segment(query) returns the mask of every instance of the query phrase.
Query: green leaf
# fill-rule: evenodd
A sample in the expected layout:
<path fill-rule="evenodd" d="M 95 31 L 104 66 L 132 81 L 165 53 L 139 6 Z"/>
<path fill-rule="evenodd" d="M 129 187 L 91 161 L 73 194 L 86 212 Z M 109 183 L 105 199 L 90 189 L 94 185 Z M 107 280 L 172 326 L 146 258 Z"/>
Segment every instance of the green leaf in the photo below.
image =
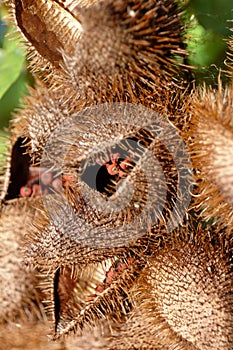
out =
<path fill-rule="evenodd" d="M 0 131 L 0 174 L 3 169 L 1 169 L 2 162 L 6 160 L 6 156 L 7 150 L 9 146 L 9 142 L 6 141 L 8 141 L 7 138 L 7 133 L 6 133 L 1 130 Z"/>
<path fill-rule="evenodd" d="M 12 84 L 16 81 L 20 74 L 24 61 L 24 57 L 21 56 L 23 55 L 18 54 L 15 52 L 3 52 L 3 50 L 0 50 L 0 78 L 1 76 L 0 85 L 0 98 L 3 98 L 2 97 Z"/>
<path fill-rule="evenodd" d="M 205 30 L 201 25 L 196 22 L 196 25 L 190 28 L 189 33 L 189 40 L 187 46 L 187 48 L 190 53 L 189 57 L 189 61 L 191 65 L 198 66 L 208 66 L 212 64 L 216 64 L 219 66 L 224 59 L 224 56 L 222 57 L 223 54 L 225 54 L 226 44 L 220 36 L 210 30 Z"/>
<path fill-rule="evenodd" d="M 16 81 L 20 74 L 24 65 L 25 57 L 24 50 L 22 46 L 20 47 L 19 41 L 12 35 L 8 36 L 7 34 L 4 39 L 3 43 L 3 47 L 0 51 L 0 100 L 5 93 L 15 81 Z"/>

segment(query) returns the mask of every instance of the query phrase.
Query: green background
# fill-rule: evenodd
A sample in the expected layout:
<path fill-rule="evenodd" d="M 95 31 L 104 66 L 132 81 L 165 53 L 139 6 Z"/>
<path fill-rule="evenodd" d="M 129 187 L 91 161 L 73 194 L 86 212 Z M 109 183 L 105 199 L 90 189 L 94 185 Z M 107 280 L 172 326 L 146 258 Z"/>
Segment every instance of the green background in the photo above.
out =
<path fill-rule="evenodd" d="M 233 24 L 228 20 L 233 20 L 233 0 L 199 0 L 181 1 L 187 9 L 185 16 L 185 20 L 187 24 L 187 46 L 190 53 L 188 63 L 193 66 L 197 67 L 195 73 L 198 83 L 204 82 L 214 84 L 217 76 L 219 67 L 224 68 L 224 61 L 226 58 L 226 51 L 227 47 L 226 40 L 231 33 L 229 27 L 233 28 Z M 19 100 L 27 91 L 27 85 L 32 83 L 32 79 L 27 69 L 27 65 L 25 59 L 25 50 L 19 42 L 16 35 L 5 35 L 13 30 L 4 19 L 6 11 L 3 5 L 0 5 L 0 134 L 4 128 L 8 127 L 10 118 L 12 112 L 19 104 Z"/>

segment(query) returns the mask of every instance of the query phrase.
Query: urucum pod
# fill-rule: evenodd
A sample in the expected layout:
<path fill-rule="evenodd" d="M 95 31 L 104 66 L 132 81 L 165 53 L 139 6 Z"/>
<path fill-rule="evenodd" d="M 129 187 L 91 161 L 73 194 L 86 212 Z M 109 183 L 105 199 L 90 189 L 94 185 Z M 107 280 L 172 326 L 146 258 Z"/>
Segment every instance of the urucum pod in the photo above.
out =
<path fill-rule="evenodd" d="M 194 203 L 194 209 L 199 210 L 200 216 L 206 220 L 217 221 L 231 230 L 233 226 L 233 151 L 233 120 L 232 116 L 233 108 L 233 87 L 229 86 L 223 89 L 220 82 L 218 91 L 208 88 L 195 92 L 192 96 L 192 100 L 190 104 L 191 114 L 191 120 L 189 133 L 192 137 L 189 139 L 190 149 L 190 154 L 195 170 L 196 168 L 195 176 L 198 186 Z"/>
<path fill-rule="evenodd" d="M 138 280 L 129 293 L 136 305 L 127 324 L 122 325 L 122 337 L 118 337 L 115 345 L 117 349 L 131 349 L 133 344 L 137 344 L 139 349 L 159 349 L 202 350 L 219 349 L 230 350 L 233 345 L 233 334 L 232 257 L 232 242 L 228 239 L 229 231 L 224 231 L 216 226 L 205 228 L 200 225 L 192 228 L 192 217 L 188 224 L 174 231 L 166 243 L 166 247 L 148 256 L 147 264 L 141 273 Z"/>
<path fill-rule="evenodd" d="M 20 190 L 27 182 L 29 178 L 29 167 L 30 159 L 29 155 L 25 155 L 27 139 L 23 136 L 21 125 L 18 129 L 13 131 L 11 137 L 6 138 L 2 141 L 5 146 L 5 153 L 0 162 L 0 279 L 1 283 L 0 308 L 0 315 L 1 323 L 10 322 L 16 322 L 20 319 L 35 318 L 42 318 L 42 306 L 41 302 L 42 298 L 37 288 L 39 280 L 38 272 L 27 269 L 24 263 L 24 253 L 25 235 L 32 222 L 36 214 L 35 208 L 40 200 L 39 198 L 20 198 Z"/>
<path fill-rule="evenodd" d="M 32 60 L 33 71 L 45 78 L 45 86 L 38 82 L 36 88 L 28 99 L 28 107 L 22 110 L 13 124 L 14 131 L 20 129 L 19 136 L 14 145 L 21 158 L 25 150 L 23 145 L 28 144 L 29 161 L 24 156 L 25 178 L 20 186 L 17 182 L 17 168 L 14 177 L 11 165 L 10 181 L 5 199 L 10 200 L 19 196 L 28 197 L 40 193 L 40 188 L 44 188 L 44 180 L 40 175 L 40 184 L 31 184 L 32 173 L 37 173 L 36 166 L 40 165 L 40 170 L 49 166 L 47 175 L 62 183 L 61 194 L 53 195 L 53 191 L 57 189 L 52 186 L 44 202 L 44 207 L 37 204 L 37 212 L 41 211 L 41 217 L 35 220 L 36 229 L 28 237 L 27 260 L 38 267 L 47 265 L 53 279 L 58 280 L 60 265 L 67 265 L 68 272 L 73 270 L 74 261 L 84 265 L 89 261 L 101 261 L 109 257 L 114 259 L 116 246 L 120 256 L 130 257 L 130 253 L 125 253 L 124 239 L 136 241 L 138 237 L 134 233 L 140 230 L 139 236 L 146 234 L 151 225 L 150 211 L 153 205 L 145 206 L 152 201 L 160 201 L 160 208 L 157 212 L 152 209 L 152 216 L 164 223 L 170 222 L 171 226 L 181 221 L 185 210 L 181 203 L 186 196 L 183 192 L 180 180 L 186 177 L 190 178 L 189 163 L 187 172 L 187 164 L 179 164 L 184 172 L 181 176 L 175 160 L 170 153 L 177 152 L 174 137 L 179 137 L 175 128 L 164 117 L 165 127 L 161 125 L 156 116 L 148 118 L 151 130 L 146 130 L 143 123 L 132 127 L 136 113 L 130 113 L 130 122 L 127 113 L 120 112 L 120 119 L 126 118 L 128 125 L 125 130 L 125 123 L 117 125 L 106 133 L 105 119 L 95 114 L 96 121 L 92 136 L 96 143 L 91 145 L 90 155 L 85 153 L 86 148 L 73 140 L 74 144 L 65 158 L 67 168 L 63 169 L 63 154 L 58 155 L 56 164 L 47 164 L 47 159 L 43 159 L 49 148 L 60 151 L 58 144 L 64 140 L 59 138 L 56 145 L 51 143 L 59 125 L 64 126 L 68 134 L 73 127 L 76 134 L 71 137 L 85 137 L 79 120 L 83 113 L 89 113 L 85 107 L 94 103 L 108 101 L 142 102 L 155 108 L 156 104 L 154 94 L 162 100 L 172 92 L 169 86 L 175 84 L 170 76 L 171 72 L 176 71 L 172 55 L 177 54 L 184 56 L 181 20 L 177 5 L 174 1 L 154 2 L 137 1 L 133 4 L 121 1 L 79 2 L 17 1 L 12 3 L 12 13 L 21 31 L 27 40 Z M 82 169 L 84 178 L 88 173 L 81 167 L 91 168 L 91 162 L 100 165 L 101 170 L 107 169 L 106 163 L 111 161 L 110 147 L 119 147 L 124 154 L 117 158 L 116 153 L 114 159 L 123 170 L 118 171 L 121 182 L 113 200 L 111 186 L 116 187 L 116 183 L 100 180 L 96 190 L 80 176 Z M 167 149 L 156 133 L 167 127 L 171 134 L 168 138 L 172 144 Z M 105 245 L 110 234 L 115 232 L 114 224 L 121 232 L 120 236 L 110 240 L 112 249 L 103 245 L 105 235 L 109 232 Z M 94 229 L 87 243 L 82 237 L 84 220 Z M 125 203 L 121 212 L 111 214 L 106 208 L 107 201 L 116 208 L 123 198 Z M 158 172 L 155 182 L 159 184 L 159 193 L 153 193 L 153 166 L 155 162 Z M 127 198 L 126 177 L 130 179 L 129 186 L 136 184 L 133 197 Z M 115 120 L 111 115 L 112 109 L 108 106 L 105 112 L 108 123 Z M 70 224 L 74 225 L 75 242 L 69 243 L 69 234 L 72 230 Z M 62 184 L 67 169 L 71 180 L 66 187 Z M 140 171 L 140 164 L 143 152 L 145 157 L 142 163 L 146 167 L 144 173 Z M 130 227 L 125 232 L 121 225 L 130 221 Z M 75 246 L 78 242 L 82 247 L 84 240 L 84 249 L 80 250 Z M 72 154 L 75 148 L 83 159 L 77 159 L 78 154 Z M 163 156 L 156 152 L 157 145 L 162 150 Z M 139 229 L 133 227 L 135 218 L 139 224 Z M 150 161 L 150 152 L 154 153 L 154 163 Z M 89 126 L 92 117 L 87 115 L 86 121 Z M 48 162 L 54 161 L 50 151 Z M 92 247 L 92 240 L 96 241 L 97 247 Z M 101 51 L 101 60 L 95 59 Z M 65 141 L 66 145 L 71 141 L 69 136 Z M 144 207 L 150 215 L 144 216 Z M 99 148 L 96 154 L 92 146 Z M 99 238 L 95 235 L 96 225 Z M 111 132 L 115 138 L 113 145 Z M 186 205 L 189 201 L 189 191 L 187 197 Z M 97 13 L 102 13 L 102 20 Z M 142 122 L 146 116 L 141 115 Z M 125 171 L 126 167 L 133 171 Z M 59 220 L 65 216 L 67 220 Z M 95 206 L 92 210 L 90 203 Z M 109 188 L 105 192 L 105 185 Z M 129 146 L 129 141 L 134 144 Z"/>
<path fill-rule="evenodd" d="M 75 320 L 80 317 L 79 327 L 92 320 L 93 314 L 98 315 L 97 319 L 114 315 L 113 309 L 118 317 L 125 313 L 131 302 L 119 301 L 127 297 L 121 295 L 122 289 L 127 290 L 135 281 L 144 265 L 141 255 L 147 254 L 148 241 L 163 234 L 159 230 L 170 232 L 182 222 L 191 200 L 192 178 L 192 168 L 186 147 L 178 131 L 168 119 L 142 106 L 121 103 L 117 104 L 104 104 L 86 109 L 69 117 L 50 135 L 41 158 L 41 167 L 49 172 L 53 172 L 55 177 L 60 180 L 60 186 L 56 191 L 51 184 L 50 195 L 42 196 L 43 206 L 41 214 L 34 222 L 35 227 L 28 236 L 26 255 L 27 262 L 42 271 L 51 291 L 48 296 L 48 301 L 57 332 L 62 334 L 69 332 Z M 96 285 L 95 274 L 99 274 L 94 267 L 95 262 L 104 265 L 108 259 L 110 274 L 117 259 L 128 266 L 119 280 L 103 289 L 104 293 L 91 305 L 76 301 L 77 285 L 90 284 Z M 65 282 L 71 285 L 67 298 L 60 295 L 61 287 Z M 92 278 L 85 284 L 80 276 L 87 275 L 79 269 L 92 271 Z M 79 292 L 79 296 L 96 293 L 91 286 Z M 106 300 L 111 300 L 113 304 L 103 311 L 101 305 L 105 305 Z"/>
<path fill-rule="evenodd" d="M 32 207 L 37 204 L 35 198 L 28 201 L 23 198 L 19 200 L 12 200 L 3 205 L 0 216 L 1 223 L 0 230 L 0 278 L 1 282 L 0 309 L 0 315 L 1 323 L 8 322 L 18 322 L 19 319 L 24 319 L 31 318 L 42 319 L 43 316 L 42 297 L 39 291 L 38 286 L 40 279 L 36 271 L 27 269 L 24 263 L 24 256 L 23 247 L 25 243 L 24 236 L 28 226 L 30 226 L 32 219 L 35 215 L 35 209 Z"/>
<path fill-rule="evenodd" d="M 93 247 L 115 247 L 124 245 L 139 238 L 158 222 L 165 223 L 170 231 L 181 222 L 191 199 L 192 181 L 192 168 L 187 149 L 178 131 L 168 119 L 140 105 L 120 104 L 103 104 L 96 107 L 87 108 L 64 121 L 50 136 L 41 159 L 41 167 L 54 172 L 54 177 L 61 177 L 61 185 L 55 196 L 43 197 L 44 204 L 51 221 L 58 224 L 65 233 L 72 224 L 73 239 L 78 243 Z M 67 222 L 60 221 L 58 212 L 64 212 Z M 101 235 L 107 239 L 106 245 L 102 240 Z M 54 197 L 55 210 L 51 203 Z"/>
<path fill-rule="evenodd" d="M 166 90 L 168 84 L 179 86 L 180 82 L 177 78 L 178 66 L 186 55 L 183 37 L 183 27 L 180 9 L 176 2 L 171 0 L 155 1 L 146 1 L 138 0 L 133 2 L 120 0 L 114 1 L 74 1 L 70 2 L 22 0 L 18 1 L 11 1 L 13 16 L 21 32 L 27 40 L 31 61 L 32 70 L 42 76 L 48 85 L 60 91 L 63 96 L 74 105 L 79 105 L 83 99 L 86 103 L 97 103 L 122 99 L 133 102 L 144 101 L 148 99 L 148 95 L 155 94 L 159 96 L 159 90 Z M 174 80 L 171 76 L 177 76 Z M 179 60 L 174 58 L 180 56 Z"/>

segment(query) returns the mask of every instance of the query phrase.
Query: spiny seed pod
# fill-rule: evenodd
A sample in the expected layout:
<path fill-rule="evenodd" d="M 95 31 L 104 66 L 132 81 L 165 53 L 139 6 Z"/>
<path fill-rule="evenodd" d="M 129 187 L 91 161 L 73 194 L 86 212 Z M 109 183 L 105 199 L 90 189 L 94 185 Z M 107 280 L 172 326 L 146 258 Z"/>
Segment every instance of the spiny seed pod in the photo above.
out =
<path fill-rule="evenodd" d="M 159 250 L 152 256 L 148 257 L 148 263 L 137 282 L 131 291 L 132 297 L 136 305 L 127 325 L 123 325 L 122 338 L 119 337 L 117 349 L 131 349 L 135 344 L 138 349 L 153 349 L 212 350 L 216 349 L 227 350 L 233 349 L 233 307 L 232 284 L 232 244 L 225 245 L 227 241 L 223 242 L 226 237 L 223 232 L 219 234 L 219 228 L 215 229 L 205 230 L 199 226 L 195 230 L 190 227 L 184 227 L 174 235 L 164 249 Z M 119 340 L 124 339 L 124 343 Z"/>
<path fill-rule="evenodd" d="M 88 328 L 81 337 L 71 336 L 68 339 L 55 342 L 48 341 L 47 331 L 50 325 L 48 321 L 42 322 L 31 321 L 20 324 L 0 325 L 0 338 L 5 350 L 19 349 L 32 350 L 39 350 L 43 349 L 50 350 L 63 350 L 65 345 L 65 350 L 101 350 L 108 349 L 110 331 L 107 325 L 105 324 L 98 328 L 94 329 L 90 332 Z"/>
<path fill-rule="evenodd" d="M 89 264 L 87 268 L 73 268 L 72 270 L 68 268 L 62 268 L 58 269 L 50 282 L 45 270 L 44 280 L 48 282 L 47 287 L 51 292 L 45 300 L 48 306 L 47 313 L 54 322 L 55 339 L 74 332 L 80 336 L 85 328 L 99 326 L 102 322 L 106 321 L 110 324 L 122 322 L 126 320 L 128 314 L 132 307 L 131 302 L 128 296 L 128 292 L 135 282 L 143 265 L 142 261 L 134 260 L 129 264 L 130 258 L 119 260 L 110 259 L 97 264 Z M 109 275 L 109 271 L 114 271 L 117 264 L 126 266 L 115 278 L 110 280 Z M 99 291 L 100 284 L 105 285 Z M 106 281 L 108 277 L 108 284 Z"/>
<path fill-rule="evenodd" d="M 62 123 L 68 116 L 79 111 L 87 105 L 107 101 L 123 101 L 135 103 L 141 103 L 156 110 L 165 110 L 165 105 L 171 115 L 178 109 L 182 109 L 184 96 L 179 91 L 172 81 L 171 71 L 176 70 L 178 66 L 172 59 L 172 55 L 185 55 L 183 48 L 183 31 L 178 6 L 174 1 L 168 0 L 162 2 L 150 1 L 146 3 L 142 1 L 136 1 L 132 4 L 124 1 L 113 2 L 109 1 L 89 1 L 67 2 L 41 1 L 34 2 L 28 1 L 19 1 L 12 8 L 19 27 L 28 40 L 30 48 L 41 57 L 45 57 L 53 66 L 51 76 L 45 69 L 46 85 L 54 86 L 53 90 L 48 90 L 39 83 L 35 92 L 31 91 L 31 97 L 26 100 L 28 108 L 19 113 L 19 117 L 29 124 L 25 125 L 24 131 L 31 141 L 31 156 L 33 161 L 37 161 L 47 139 L 58 123 Z M 32 61 L 32 66 L 45 68 L 44 60 L 36 62 Z M 34 23 L 40 23 L 40 31 L 36 30 Z M 50 35 L 57 38 L 54 42 L 50 40 Z M 175 83 L 182 86 L 182 81 Z M 27 26 L 29 22 L 34 24 Z"/>
<path fill-rule="evenodd" d="M 200 210 L 202 214 L 207 220 L 214 219 L 228 226 L 233 227 L 233 132 L 233 90 L 232 86 L 223 90 L 220 84 L 218 92 L 207 88 L 200 92 L 200 99 L 197 93 L 192 96 L 191 109 L 191 114 L 192 118 L 190 126 L 192 135 L 191 144 L 191 155 L 194 166 L 196 170 L 196 177 L 198 185 L 197 194 L 195 202 L 195 208 Z"/>
<path fill-rule="evenodd" d="M 192 184 L 191 167 L 186 149 L 177 130 L 165 117 L 161 118 L 158 114 L 141 106 L 131 106 L 127 104 L 106 104 L 93 108 L 86 109 L 81 113 L 69 118 L 50 137 L 41 160 L 42 167 L 47 166 L 65 177 L 68 173 L 71 181 L 62 192 L 52 196 L 45 196 L 43 200 L 46 213 L 35 221 L 36 230 L 30 232 L 27 253 L 28 262 L 43 270 L 45 275 L 50 275 L 50 285 L 54 288 L 54 280 L 60 280 L 60 269 L 67 268 L 72 272 L 78 266 L 84 266 L 115 258 L 127 258 L 131 251 L 143 250 L 149 236 L 157 235 L 160 225 L 166 226 L 169 232 L 181 222 L 191 199 L 189 191 Z M 109 174 L 105 162 L 109 156 L 120 170 L 123 176 Z M 98 315 L 97 310 L 105 299 L 99 298 L 93 308 L 88 307 L 87 311 Z M 87 321 L 90 316 L 83 312 L 80 323 Z M 110 287 L 110 300 L 114 300 L 113 291 L 119 299 L 116 287 L 112 292 Z M 56 316 L 57 311 L 55 306 L 55 323 L 58 319 L 65 320 L 65 316 Z M 63 328 L 68 331 L 70 326 L 58 324 L 58 330 Z M 129 169 L 124 171 L 125 159 L 129 159 Z M 98 174 L 104 170 L 108 176 L 107 180 Z M 96 185 L 95 181 L 101 182 L 102 187 Z M 136 279 L 130 275 L 130 280 Z M 136 273 L 141 270 L 138 266 Z M 54 289 L 51 295 L 55 295 Z M 108 295 L 106 290 L 104 296 Z"/>
<path fill-rule="evenodd" d="M 126 182 L 135 186 L 134 194 L 127 207 L 119 213 L 110 216 L 106 209 L 98 208 L 104 198 L 92 188 L 89 182 L 79 176 L 78 181 L 70 184 L 66 198 L 73 211 L 71 219 L 69 207 L 61 208 L 61 198 L 57 206 L 47 198 L 48 205 L 55 215 L 50 225 L 47 218 L 38 218 L 37 233 L 31 233 L 27 255 L 29 262 L 45 270 L 45 285 L 50 286 L 51 290 L 49 299 L 56 330 L 60 333 L 66 333 L 76 328 L 81 328 L 93 318 L 95 323 L 98 318 L 115 314 L 121 319 L 128 308 L 126 295 L 122 291 L 122 287 L 127 291 L 135 280 L 143 264 L 137 260 L 120 276 L 118 281 L 110 284 L 91 306 L 74 306 L 76 298 L 75 290 L 83 283 L 79 280 L 72 278 L 77 264 L 85 265 L 119 257 L 127 260 L 130 254 L 123 241 L 135 242 L 143 234 L 147 235 L 153 220 L 147 215 L 143 214 L 144 208 L 156 216 L 154 202 L 162 200 L 162 208 L 158 213 L 162 222 L 173 224 L 182 220 L 181 204 L 184 194 L 179 186 L 179 181 L 191 175 L 185 164 L 176 164 L 176 154 L 177 138 L 173 139 L 175 129 L 166 118 L 160 122 L 144 115 L 131 112 L 129 117 L 120 110 L 114 126 L 110 128 L 111 112 L 108 108 L 104 111 L 107 118 L 89 115 L 80 125 L 81 112 L 73 121 L 72 115 L 93 102 L 112 101 L 142 102 L 156 109 L 155 96 L 172 94 L 169 84 L 173 85 L 172 80 L 169 76 L 174 67 L 170 57 L 174 53 L 183 55 L 180 19 L 175 2 L 167 1 L 161 3 L 137 1 L 132 5 L 122 1 L 113 2 L 109 1 L 103 2 L 84 8 L 77 7 L 77 13 L 81 19 L 83 34 L 77 39 L 75 51 L 69 47 L 70 41 L 64 48 L 64 33 L 71 35 L 62 24 L 61 31 L 55 32 L 58 21 L 48 29 L 49 22 L 60 7 L 57 3 L 39 2 L 35 3 L 19 1 L 15 7 L 16 22 L 35 50 L 54 66 L 55 83 L 50 75 L 50 85 L 56 84 L 56 91 L 48 90 L 40 85 L 38 90 L 32 93 L 28 103 L 29 107 L 22 112 L 25 127 L 24 131 L 30 141 L 30 154 L 33 161 L 39 160 L 51 145 L 58 122 L 68 121 L 68 129 L 64 129 L 66 135 L 65 146 L 74 143 L 65 158 L 61 155 L 59 145 L 64 140 L 64 132 L 52 151 L 58 151 L 58 158 L 53 168 L 58 169 L 65 159 L 65 170 L 78 169 L 70 175 L 76 178 L 77 172 L 84 171 L 84 177 L 98 158 L 105 159 L 113 147 L 120 147 L 125 153 L 119 165 L 130 156 L 130 150 L 136 154 L 132 159 L 132 169 L 122 177 L 120 186 L 116 191 L 117 181 L 102 184 L 115 208 L 123 200 L 128 202 Z M 92 124 L 92 133 L 88 145 L 84 131 Z M 160 128 L 167 131 L 166 136 L 169 144 L 163 145 L 164 133 L 159 140 Z M 145 246 L 137 241 L 138 249 L 134 242 L 130 247 L 135 253 Z M 86 234 L 85 221 L 91 226 L 93 235 L 89 237 Z M 36 22 L 40 24 L 38 32 L 34 29 Z M 50 151 L 48 161 L 54 160 Z M 103 314 L 103 305 L 109 305 Z M 129 147 L 129 140 L 136 145 Z M 70 236 L 72 224 L 74 236 Z M 60 6 L 61 13 L 67 10 Z M 100 50 L 103 58 L 98 59 Z M 157 158 L 153 163 L 150 156 Z M 171 213 L 178 216 L 169 218 Z M 116 40 L 111 40 L 115 32 Z M 65 66 L 65 76 L 61 66 Z M 76 133 L 70 133 L 73 127 Z M 78 144 L 74 137 L 79 137 Z M 73 217 L 78 214 L 78 221 Z M 101 11 L 103 19 L 98 16 Z M 111 196 L 116 192 L 115 199 Z M 153 187 L 154 179 L 157 185 Z M 44 41 L 40 38 L 44 34 Z M 89 205 L 93 201 L 94 207 Z"/>
<path fill-rule="evenodd" d="M 1 223 L 0 230 L 1 243 L 0 246 L 0 277 L 1 283 L 0 306 L 0 314 L 1 322 L 5 321 L 9 322 L 14 320 L 18 317 L 24 318 L 36 316 L 41 318 L 40 306 L 41 300 L 38 292 L 36 288 L 38 283 L 35 271 L 28 271 L 23 263 L 24 259 L 23 254 L 24 236 L 26 229 L 35 213 L 35 210 L 31 208 L 36 204 L 35 201 L 28 202 L 26 197 L 20 200 L 12 200 L 7 205 L 3 205 L 0 216 Z"/>
<path fill-rule="evenodd" d="M 171 79 L 164 78 L 177 70 L 175 62 L 171 57 L 175 55 L 185 56 L 181 18 L 176 2 L 170 0 L 158 1 L 146 1 L 138 0 L 133 2 L 120 0 L 116 1 L 74 1 L 70 3 L 40 0 L 36 2 L 28 0 L 13 2 L 13 13 L 20 30 L 28 40 L 30 49 L 36 55 L 37 59 L 32 60 L 33 66 L 42 71 L 46 72 L 46 60 L 48 68 L 46 76 L 46 82 L 61 90 L 66 99 L 78 104 L 83 100 L 89 103 L 111 100 L 119 100 L 119 97 L 130 101 L 134 96 L 134 101 L 138 102 L 139 95 L 143 101 L 154 91 L 166 89 L 166 84 L 171 83 Z"/>
<path fill-rule="evenodd" d="M 5 176 L 0 177 L 0 255 L 0 279 L 1 283 L 0 304 L 0 314 L 1 322 L 5 322 L 21 320 L 25 320 L 28 318 L 42 318 L 43 308 L 41 302 L 42 298 L 37 288 L 39 279 L 38 272 L 27 269 L 24 263 L 23 247 L 25 243 L 25 234 L 33 219 L 36 215 L 35 207 L 37 206 L 38 199 L 28 199 L 24 190 L 24 198 L 19 198 L 23 187 L 24 189 L 29 178 L 29 167 L 30 159 L 28 155 L 25 155 L 26 147 L 26 139 L 22 135 L 21 127 L 13 130 L 11 137 L 6 140 L 7 145 L 6 156 L 1 160 L 0 169 L 5 171 Z"/>
<path fill-rule="evenodd" d="M 60 329 L 70 321 L 70 316 L 73 310 L 74 315 L 77 315 L 78 307 L 83 307 L 83 303 L 94 291 L 92 285 L 95 281 L 98 286 L 94 273 L 97 267 L 93 266 L 88 267 L 87 272 L 78 270 L 82 278 L 75 277 L 75 266 L 72 271 L 68 268 L 58 270 L 53 274 L 49 273 L 52 278 L 50 283 L 48 275 L 43 275 L 38 271 L 25 269 L 23 252 L 26 241 L 24 236 L 29 226 L 35 219 L 39 215 L 38 210 L 44 211 L 43 207 L 40 203 L 41 199 L 17 198 L 19 194 L 14 191 L 16 198 L 8 198 L 2 193 L 3 198 L 1 212 L 1 228 L 0 233 L 2 241 L 0 256 L 0 263 L 2 267 L 1 285 L 3 289 L 1 296 L 1 301 L 2 309 L 0 307 L 1 319 L 8 322 L 14 320 L 25 320 L 26 323 L 28 317 L 34 317 L 41 318 L 45 311 L 48 315 L 52 310 L 52 319 L 54 319 L 56 326 Z M 16 144 L 17 152 L 13 151 L 9 169 L 10 173 L 15 162 L 20 155 L 24 153 L 24 148 L 20 142 L 19 137 Z M 97 310 L 97 305 L 90 310 L 87 310 L 87 317 Z M 40 304 L 42 299 L 49 302 L 46 309 Z M 36 348 L 37 345 L 36 335 L 36 331 L 31 340 Z M 13 189 L 16 181 L 15 177 L 10 176 L 11 180 L 15 180 L 10 184 Z M 98 251 L 98 259 L 102 260 L 101 253 Z M 41 225 L 43 228 L 43 221 L 38 218 Z M 117 294 L 115 297 L 115 304 L 117 307 Z M 31 181 L 26 176 L 25 181 Z M 48 288 L 51 293 L 48 298 Z M 39 169 L 34 168 L 34 173 Z M 74 344 L 79 344 L 78 339 Z M 110 291 L 115 289 L 111 286 Z M 104 344 L 104 339 L 100 344 Z M 82 298 L 81 304 L 78 304 Z M 9 344 L 14 340 L 10 340 Z"/>

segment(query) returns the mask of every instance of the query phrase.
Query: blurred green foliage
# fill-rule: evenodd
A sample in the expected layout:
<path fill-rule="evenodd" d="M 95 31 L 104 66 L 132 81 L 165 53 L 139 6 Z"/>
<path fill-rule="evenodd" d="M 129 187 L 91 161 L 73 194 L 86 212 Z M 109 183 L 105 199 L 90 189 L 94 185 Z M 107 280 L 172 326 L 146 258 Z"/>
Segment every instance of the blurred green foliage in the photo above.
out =
<path fill-rule="evenodd" d="M 6 137 L 7 134 L 4 131 L 0 130 L 0 174 L 2 170 L 2 161 L 5 160 L 6 157 L 8 152 L 7 151 L 9 145 L 9 141 Z"/>
<path fill-rule="evenodd" d="M 187 23 L 190 27 L 187 32 L 187 48 L 189 52 L 189 64 L 197 67 L 195 74 L 198 83 L 204 83 L 215 85 L 219 73 L 218 68 L 226 69 L 224 62 L 226 60 L 227 44 L 227 39 L 232 33 L 231 28 L 233 29 L 233 0 L 189 0 L 187 6 L 187 12 L 186 19 Z"/>
<path fill-rule="evenodd" d="M 13 37 L 10 39 L 5 35 L 2 42 L 2 47 L 0 50 L 0 75 L 1 79 L 0 88 L 0 99 L 5 93 L 18 78 L 21 72 L 23 66 L 24 60 L 24 50 L 18 45 L 18 41 Z M 9 27 L 8 29 L 8 34 L 10 34 Z"/>
<path fill-rule="evenodd" d="M 25 49 L 18 39 L 18 35 L 13 33 L 15 29 L 10 26 L 4 19 L 6 15 L 6 11 L 4 7 L 0 5 L 0 128 L 8 126 L 12 111 L 19 105 L 19 100 L 27 91 L 26 85 L 28 81 L 28 74 L 25 61 Z"/>
<path fill-rule="evenodd" d="M 186 6 L 187 12 L 185 16 L 187 24 L 187 48 L 190 53 L 188 63 L 189 64 L 196 67 L 195 75 L 198 82 L 214 83 L 218 74 L 218 68 L 224 68 L 224 63 L 227 48 L 226 39 L 231 33 L 228 27 L 233 28 L 233 23 L 227 21 L 233 20 L 233 0 L 188 0 L 190 1 L 179 0 Z M 31 78 L 26 68 L 25 55 L 25 51 L 16 38 L 12 39 L 12 35 L 5 35 L 13 30 L 4 19 L 6 11 L 3 5 L 0 5 L 0 129 L 8 125 L 12 111 L 18 106 L 20 97 L 27 92 L 26 86 L 30 83 Z"/>

